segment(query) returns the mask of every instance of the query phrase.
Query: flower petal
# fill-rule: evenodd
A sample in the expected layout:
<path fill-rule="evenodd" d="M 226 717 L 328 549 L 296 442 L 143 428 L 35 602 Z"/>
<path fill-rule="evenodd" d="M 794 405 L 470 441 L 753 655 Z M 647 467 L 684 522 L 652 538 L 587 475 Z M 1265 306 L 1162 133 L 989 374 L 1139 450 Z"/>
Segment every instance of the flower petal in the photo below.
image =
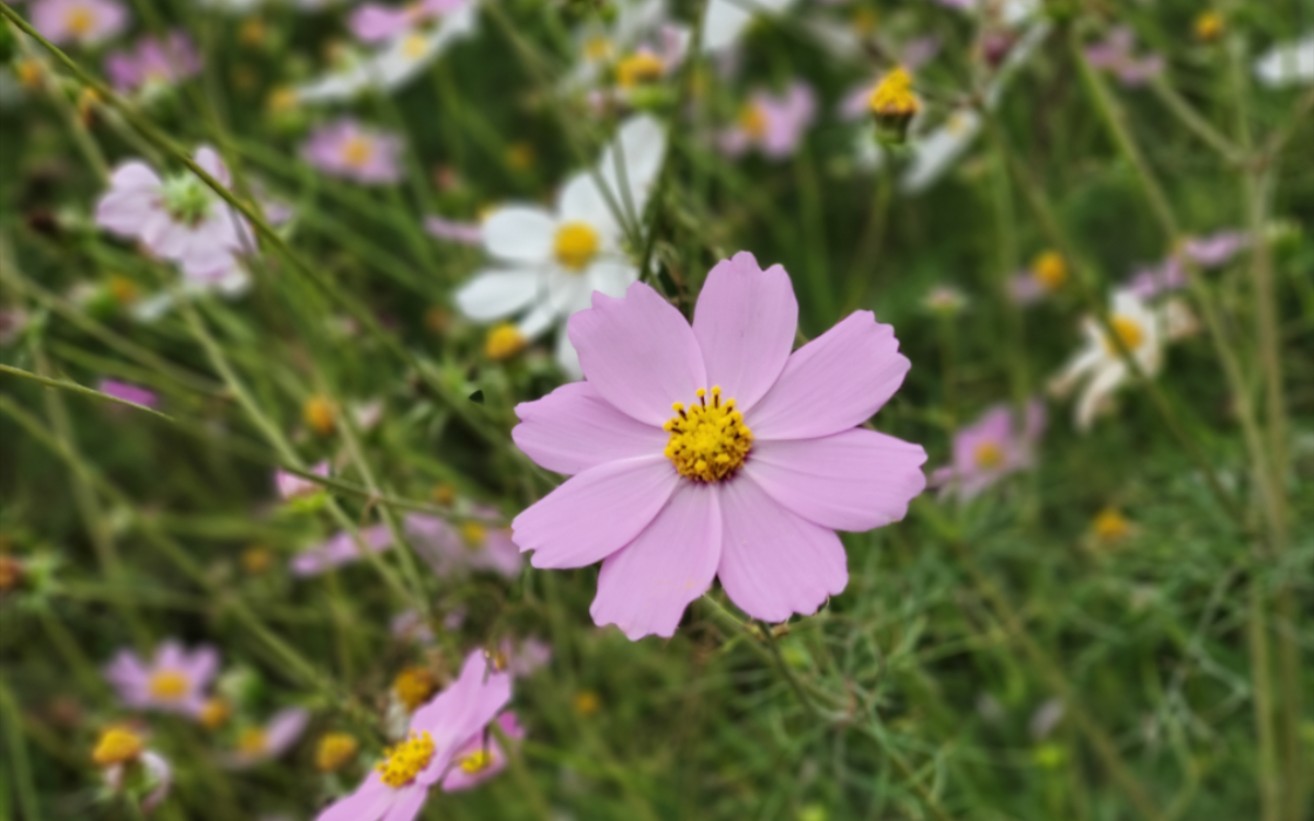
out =
<path fill-rule="evenodd" d="M 660 426 L 671 416 L 673 401 L 692 402 L 698 389 L 706 385 L 705 369 L 696 338 L 681 314 L 650 287 L 636 282 L 628 288 L 624 297 L 616 299 L 594 292 L 591 308 L 575 313 L 568 321 L 569 338 L 579 355 L 582 370 L 601 396 L 617 408 L 642 422 Z"/>
<path fill-rule="evenodd" d="M 909 361 L 900 354 L 892 326 L 877 323 L 871 311 L 857 311 L 792 354 L 775 384 L 747 416 L 748 425 L 757 439 L 794 439 L 826 436 L 860 424 L 877 411 L 899 387 L 910 366 Z"/>
<path fill-rule="evenodd" d="M 789 511 L 769 496 L 748 477 L 742 476 L 723 484 L 720 499 L 725 532 L 718 576 L 728 596 L 739 608 L 752 617 L 772 622 L 784 621 L 794 614 L 810 614 L 816 611 L 828 596 L 838 594 L 847 584 L 846 557 L 843 546 L 836 534 Z"/>
<path fill-rule="evenodd" d="M 494 256 L 513 262 L 533 263 L 546 261 L 550 257 L 557 223 L 548 212 L 536 206 L 505 206 L 490 213 L 482 226 L 485 249 Z"/>
<path fill-rule="evenodd" d="M 722 525 L 716 487 L 682 482 L 659 514 L 631 543 L 605 560 L 599 576 L 597 594 L 590 610 L 593 620 L 600 626 L 615 624 L 633 641 L 648 635 L 672 636 L 688 604 L 708 590 L 715 576 L 721 553 Z"/>
<path fill-rule="evenodd" d="M 904 518 L 910 501 L 924 490 L 926 481 L 921 469 L 927 457 L 922 447 L 870 430 L 858 428 L 830 436 L 805 440 L 766 441 L 756 444 L 744 468 L 745 474 L 783 506 L 821 526 L 845 531 L 866 531 Z"/>
<path fill-rule="evenodd" d="M 522 552 L 535 551 L 530 563 L 537 568 L 576 568 L 596 563 L 627 544 L 647 526 L 666 503 L 679 480 L 678 475 L 666 457 L 660 453 L 653 456 L 605 463 L 579 473 L 522 513 L 513 522 L 513 539 Z"/>
<path fill-rule="evenodd" d="M 384 816 L 382 821 L 412 821 L 419 816 L 428 795 L 428 790 L 413 784 L 408 791 L 399 793 L 394 803 Z"/>
<path fill-rule="evenodd" d="M 752 253 L 742 252 L 712 268 L 702 289 L 694 314 L 693 329 L 701 348 L 710 384 L 721 386 L 725 395 L 735 399 L 740 410 L 746 412 L 766 393 L 780 375 L 789 357 L 797 329 L 798 306 L 789 276 L 779 264 L 763 271 Z"/>
<path fill-rule="evenodd" d="M 383 783 L 378 773 L 371 771 L 364 782 L 355 792 L 338 800 L 325 809 L 316 817 L 316 821 L 377 821 L 387 812 L 394 799 L 395 793 Z"/>
<path fill-rule="evenodd" d="M 564 385 L 539 400 L 519 404 L 515 410 L 520 422 L 512 431 L 512 437 L 518 447 L 540 466 L 555 472 L 572 475 L 607 462 L 662 453 L 669 435 L 659 428 L 639 422 L 617 410 L 603 399 L 589 382 L 577 382 Z"/>
<path fill-rule="evenodd" d="M 504 317 L 526 308 L 541 292 L 541 274 L 531 268 L 503 270 L 493 269 L 481 271 L 457 291 L 454 298 L 457 306 L 467 317 L 477 321 L 488 321 Z"/>

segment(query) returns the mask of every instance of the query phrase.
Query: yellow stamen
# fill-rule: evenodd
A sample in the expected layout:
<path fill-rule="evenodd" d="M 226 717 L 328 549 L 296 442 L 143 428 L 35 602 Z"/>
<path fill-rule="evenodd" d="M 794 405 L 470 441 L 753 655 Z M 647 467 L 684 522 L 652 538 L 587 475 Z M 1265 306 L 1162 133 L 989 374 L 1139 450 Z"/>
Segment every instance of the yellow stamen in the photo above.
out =
<path fill-rule="evenodd" d="M 912 76 L 904 67 L 900 66 L 887 73 L 878 83 L 869 96 L 869 107 L 877 117 L 910 118 L 920 110 L 920 101 L 913 91 Z"/>
<path fill-rule="evenodd" d="M 395 678 L 393 684 L 393 689 L 398 699 L 409 712 L 413 712 L 427 701 L 437 691 L 438 683 L 433 673 L 426 668 L 419 666 L 410 666 L 402 670 Z"/>
<path fill-rule="evenodd" d="M 616 81 L 618 86 L 623 89 L 631 89 L 639 85 L 655 82 L 661 78 L 665 70 L 665 64 L 660 58 L 650 52 L 642 51 L 633 54 L 619 61 L 616 67 Z"/>
<path fill-rule="evenodd" d="M 1131 532 L 1131 522 L 1116 508 L 1108 507 L 1099 512 L 1092 523 L 1092 529 L 1096 537 L 1101 541 L 1107 543 L 1113 543 L 1125 539 Z"/>
<path fill-rule="evenodd" d="M 1062 255 L 1052 250 L 1040 253 L 1033 260 L 1031 266 L 1032 275 L 1046 290 L 1052 292 L 1057 290 L 1066 282 L 1068 273 L 1066 263 Z"/>
<path fill-rule="evenodd" d="M 601 706 L 601 702 L 597 693 L 591 690 L 582 690 L 574 695 L 572 706 L 575 712 L 582 717 L 587 717 L 597 713 Z"/>
<path fill-rule="evenodd" d="M 485 546 L 487 538 L 487 528 L 482 523 L 471 520 L 463 523 L 460 527 L 460 534 L 463 541 L 470 550 L 475 551 L 482 549 Z"/>
<path fill-rule="evenodd" d="M 598 232 L 588 223 L 580 221 L 568 221 L 559 226 L 555 235 L 553 251 L 557 261 L 568 270 L 576 272 L 583 270 L 599 252 L 600 238 Z"/>
<path fill-rule="evenodd" d="M 338 732 L 329 732 L 320 737 L 316 747 L 315 758 L 315 766 L 321 772 L 333 772 L 339 770 L 354 758 L 359 748 L 357 740 L 349 734 Z"/>
<path fill-rule="evenodd" d="M 481 749 L 462 757 L 459 762 L 460 769 L 467 774 L 476 774 L 493 766 L 494 760 L 489 750 Z"/>
<path fill-rule="evenodd" d="M 267 734 L 263 728 L 251 727 L 242 731 L 238 738 L 237 745 L 240 752 L 249 756 L 258 756 L 266 751 L 268 744 Z"/>
<path fill-rule="evenodd" d="M 341 158 L 347 166 L 358 169 L 364 167 L 374 155 L 374 143 L 372 139 L 361 135 L 353 135 L 346 140 L 341 149 Z"/>
<path fill-rule="evenodd" d="M 215 730 L 224 725 L 231 715 L 231 707 L 227 701 L 220 697 L 212 697 L 205 702 L 198 716 L 198 720 L 206 729 Z"/>
<path fill-rule="evenodd" d="M 1225 26 L 1224 18 L 1219 12 L 1212 10 L 1207 10 L 1202 12 L 1195 18 L 1193 26 L 1195 36 L 1197 40 L 1208 43 L 1213 42 L 1220 38 L 1224 32 Z"/>
<path fill-rule="evenodd" d="M 435 753 L 435 745 L 428 731 L 418 734 L 412 733 L 408 739 L 386 750 L 386 759 L 375 767 L 383 782 L 394 789 L 400 788 L 412 782 L 418 774 L 428 766 Z"/>
<path fill-rule="evenodd" d="M 738 117 L 738 125 L 748 136 L 754 139 L 761 139 L 767 131 L 768 123 L 766 114 L 760 105 L 753 103 L 747 103 L 740 110 Z"/>
<path fill-rule="evenodd" d="M 65 20 L 66 28 L 76 37 L 85 37 L 92 31 L 97 21 L 92 10 L 84 6 L 75 6 L 66 13 Z"/>
<path fill-rule="evenodd" d="M 1111 317 L 1110 323 L 1111 329 L 1124 348 L 1129 352 L 1134 353 L 1145 342 L 1145 330 L 1139 322 L 1122 314 Z M 1111 339 L 1106 339 L 1106 346 L 1110 353 L 1118 354 L 1117 347 Z"/>
<path fill-rule="evenodd" d="M 111 726 L 103 731 L 92 752 L 92 760 L 98 767 L 107 767 L 129 763 L 136 760 L 144 750 L 144 742 L 141 737 L 127 727 Z"/>
<path fill-rule="evenodd" d="M 610 58 L 612 51 L 612 44 L 607 38 L 599 35 L 592 37 L 585 41 L 583 48 L 583 53 L 586 59 L 591 62 L 602 62 Z"/>
<path fill-rule="evenodd" d="M 164 669 L 153 673 L 149 681 L 148 686 L 149 694 L 154 698 L 167 701 L 181 699 L 188 691 L 191 682 L 184 673 L 176 670 Z"/>
<path fill-rule="evenodd" d="M 334 431 L 336 423 L 336 410 L 331 400 L 324 396 L 316 395 L 306 400 L 302 410 L 303 421 L 315 433 L 321 436 L 327 436 Z"/>
<path fill-rule="evenodd" d="M 711 403 L 706 389 L 697 389 L 697 403 L 688 408 L 678 402 L 673 405 L 675 415 L 662 426 L 671 435 L 664 452 L 681 475 L 694 481 L 717 482 L 732 476 L 744 462 L 752 446 L 753 437 L 733 399 L 722 401 L 720 386 L 711 388 Z"/>
<path fill-rule="evenodd" d="M 984 470 L 991 470 L 999 467 L 1004 462 L 1004 452 L 1000 445 L 993 441 L 985 441 L 976 445 L 973 451 L 973 457 L 977 466 Z"/>
<path fill-rule="evenodd" d="M 488 359 L 497 361 L 507 359 L 519 353 L 527 345 L 527 340 L 515 325 L 508 323 L 502 323 L 491 328 L 486 337 L 485 344 L 485 354 Z"/>
<path fill-rule="evenodd" d="M 428 45 L 428 40 L 423 34 L 417 33 L 412 33 L 405 38 L 402 43 L 401 49 L 403 56 L 411 60 L 419 59 L 426 52 Z"/>

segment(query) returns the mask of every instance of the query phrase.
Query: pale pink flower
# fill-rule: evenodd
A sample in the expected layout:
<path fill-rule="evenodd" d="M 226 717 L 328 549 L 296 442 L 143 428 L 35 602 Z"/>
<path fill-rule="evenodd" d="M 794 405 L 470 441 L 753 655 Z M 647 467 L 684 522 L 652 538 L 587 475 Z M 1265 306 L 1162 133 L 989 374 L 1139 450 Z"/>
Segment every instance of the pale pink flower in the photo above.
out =
<path fill-rule="evenodd" d="M 1125 87 L 1141 87 L 1162 72 L 1164 62 L 1161 56 L 1152 54 L 1141 56 L 1135 55 L 1135 34 L 1129 27 L 1121 26 L 1111 30 L 1103 40 L 1087 46 L 1085 52 L 1086 59 L 1093 67 L 1113 73 Z"/>
<path fill-rule="evenodd" d="M 141 39 L 131 48 L 113 52 L 105 59 L 105 70 L 116 90 L 125 94 L 152 91 L 173 86 L 178 82 L 197 74 L 201 68 L 201 58 L 191 38 L 182 30 L 173 30 L 164 38 L 148 36 Z"/>
<path fill-rule="evenodd" d="M 150 662 L 144 662 L 132 651 L 125 649 L 118 653 L 104 671 L 107 680 L 114 686 L 123 702 L 133 709 L 150 709 L 196 716 L 204 705 L 210 685 L 219 668 L 219 655 L 216 649 L 206 644 L 188 652 L 177 640 L 168 640 L 159 646 Z"/>
<path fill-rule="evenodd" d="M 616 624 L 630 637 L 672 635 L 686 607 L 718 578 L 730 599 L 752 617 L 774 622 L 813 612 L 847 585 L 846 554 L 835 530 L 864 531 L 900 520 L 925 485 L 923 448 L 858 426 L 894 395 L 909 367 L 890 326 L 878 324 L 870 311 L 856 312 L 791 355 L 799 307 L 788 275 L 779 264 L 763 271 L 749 252 L 713 267 L 699 297 L 692 324 L 650 287 L 637 282 L 619 299 L 595 292 L 591 307 L 570 317 L 568 331 L 587 381 L 568 384 L 539 400 L 518 405 L 514 441 L 537 465 L 572 477 L 513 521 L 513 538 L 537 568 L 576 568 L 603 562 L 591 615 L 599 625 Z"/>
<path fill-rule="evenodd" d="M 310 719 L 310 712 L 301 708 L 290 708 L 277 712 L 264 727 L 250 727 L 239 734 L 236 748 L 225 760 L 225 765 L 235 769 L 245 769 L 260 763 L 282 757 L 300 739 Z"/>
<path fill-rule="evenodd" d="M 1164 293 L 1179 290 L 1187 285 L 1187 261 L 1204 271 L 1224 266 L 1249 245 L 1248 235 L 1238 231 L 1221 231 L 1211 235 L 1189 238 L 1182 243 L 1179 249 L 1157 264 L 1137 269 L 1124 288 L 1142 299 L 1150 299 Z"/>
<path fill-rule="evenodd" d="M 1034 399 L 1027 404 L 1022 424 L 1018 425 L 1012 408 L 1000 404 L 989 409 L 974 423 L 961 429 L 954 437 L 951 463 L 932 472 L 930 483 L 941 488 L 941 496 L 956 495 L 961 501 L 968 501 L 1006 476 L 1028 468 L 1033 464 L 1035 447 L 1045 427 L 1046 415 L 1043 403 Z"/>
<path fill-rule="evenodd" d="M 483 243 L 483 228 L 481 223 L 475 221 L 465 222 L 448 219 L 434 215 L 425 216 L 424 223 L 425 230 L 434 237 L 459 244 L 478 246 Z"/>
<path fill-rule="evenodd" d="M 780 95 L 765 91 L 755 92 L 741 110 L 735 125 L 721 132 L 718 138 L 719 148 L 729 156 L 736 157 L 755 149 L 768 158 L 781 159 L 792 155 L 799 147 L 806 131 L 813 121 L 816 113 L 816 97 L 811 87 L 802 82 L 796 82 Z"/>
<path fill-rule="evenodd" d="M 293 574 L 300 577 L 316 576 L 338 567 L 360 560 L 369 552 L 381 552 L 392 547 L 392 534 L 385 524 L 379 524 L 360 529 L 360 544 L 350 531 L 340 531 L 316 547 L 300 552 L 291 559 L 290 568 Z"/>
<path fill-rule="evenodd" d="M 50 41 L 60 45 L 74 43 L 85 46 L 96 45 L 117 35 L 127 27 L 129 15 L 124 5 L 114 0 L 36 0 L 30 9 L 31 21 L 35 29 Z"/>
<path fill-rule="evenodd" d="M 315 129 L 301 150 L 304 158 L 316 168 L 328 174 L 360 183 L 373 185 L 394 183 L 400 180 L 402 173 L 400 156 L 403 146 L 402 139 L 393 133 L 368 127 L 353 119 L 342 118 Z"/>
<path fill-rule="evenodd" d="M 156 408 L 159 404 L 158 395 L 148 389 L 126 382 L 107 378 L 101 380 L 96 387 L 100 392 L 109 396 L 149 408 Z"/>
<path fill-rule="evenodd" d="M 506 668 L 514 677 L 527 677 L 550 662 L 552 656 L 551 648 L 547 643 L 535 638 L 509 639 L 502 642 L 499 649 L 506 659 Z"/>
<path fill-rule="evenodd" d="M 458 792 L 476 787 L 504 770 L 507 763 L 506 752 L 503 748 L 501 739 L 489 732 L 486 741 L 482 734 L 471 739 L 455 752 L 454 761 L 458 762 L 440 782 L 442 792 Z M 526 733 L 513 712 L 505 712 L 496 719 L 497 726 L 509 741 L 520 741 Z"/>
<path fill-rule="evenodd" d="M 473 517 L 454 523 L 435 516 L 416 514 L 405 517 L 405 529 L 418 554 L 428 562 L 437 575 L 445 577 L 461 572 L 476 570 L 490 571 L 512 579 L 519 574 L 522 562 L 518 549 L 512 541 L 509 528 L 490 524 L 497 520 L 497 512 L 487 508 L 478 508 L 473 513 Z"/>
<path fill-rule="evenodd" d="M 505 760 L 500 748 L 482 747 L 485 729 L 509 703 L 512 692 L 512 675 L 490 669 L 481 650 L 467 656 L 458 680 L 411 715 L 408 737 L 390 749 L 386 759 L 369 773 L 362 785 L 353 793 L 338 800 L 319 814 L 316 821 L 411 821 L 420 814 L 431 787 L 441 784 L 445 790 L 450 779 L 455 788 L 471 785 L 481 773 Z"/>
<path fill-rule="evenodd" d="M 394 39 L 428 23 L 446 14 L 450 14 L 469 4 L 472 0 L 417 0 L 402 6 L 392 6 L 375 3 L 365 3 L 353 11 L 348 24 L 353 35 L 362 42 L 373 43 Z"/>
<path fill-rule="evenodd" d="M 279 496 L 282 500 L 287 500 L 317 492 L 322 488 L 321 484 L 284 470 L 279 469 L 274 472 L 275 485 Z M 329 477 L 329 462 L 321 461 L 310 468 L 309 472 L 314 475 L 324 477 Z"/>

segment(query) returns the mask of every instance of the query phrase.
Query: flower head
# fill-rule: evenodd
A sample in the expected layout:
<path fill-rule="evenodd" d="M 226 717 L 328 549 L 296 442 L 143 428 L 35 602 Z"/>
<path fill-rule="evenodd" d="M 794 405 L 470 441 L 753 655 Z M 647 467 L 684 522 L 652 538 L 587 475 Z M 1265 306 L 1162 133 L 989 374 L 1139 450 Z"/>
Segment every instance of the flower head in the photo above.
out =
<path fill-rule="evenodd" d="M 97 386 L 98 390 L 102 393 L 121 400 L 149 408 L 159 407 L 159 398 L 157 394 L 145 388 L 126 382 L 107 378 L 100 381 Z"/>
<path fill-rule="evenodd" d="M 105 670 L 105 676 L 118 692 L 122 701 L 131 708 L 150 709 L 199 717 L 206 701 L 207 691 L 219 667 L 219 655 L 214 648 L 205 646 L 189 651 L 172 639 L 160 645 L 149 663 L 143 661 L 131 650 L 121 650 Z"/>
<path fill-rule="evenodd" d="M 913 89 L 912 75 L 905 67 L 899 66 L 882 77 L 870 93 L 867 102 L 870 111 L 874 117 L 882 134 L 887 134 L 900 140 L 904 138 L 909 125 L 921 108 L 921 104 Z"/>
<path fill-rule="evenodd" d="M 1034 447 L 1045 427 L 1045 412 L 1043 404 L 1037 399 L 1027 404 L 1021 426 L 1017 424 L 1013 409 L 1005 405 L 997 405 L 986 411 L 976 422 L 961 429 L 954 436 L 951 464 L 934 470 L 930 483 L 940 486 L 942 495 L 956 495 L 963 501 L 970 500 L 1007 475 L 1030 467 L 1034 458 Z"/>
<path fill-rule="evenodd" d="M 1262 85 L 1272 88 L 1282 88 L 1297 85 L 1308 85 L 1314 82 L 1314 32 L 1296 41 L 1280 44 L 1263 54 L 1255 61 L 1253 69 L 1255 76 Z"/>
<path fill-rule="evenodd" d="M 401 138 L 389 132 L 370 128 L 353 119 L 342 118 L 321 127 L 312 133 L 302 150 L 303 155 L 309 163 L 318 169 L 334 176 L 364 184 L 385 184 L 397 182 L 401 177 L 400 155 L 403 144 Z"/>
<path fill-rule="evenodd" d="M 289 708 L 276 713 L 267 724 L 247 727 L 238 734 L 236 748 L 227 758 L 228 766 L 238 769 L 244 769 L 282 756 L 299 740 L 309 721 L 310 714 L 307 710 L 299 708 Z"/>
<path fill-rule="evenodd" d="M 36 0 L 31 9 L 32 24 L 44 37 L 57 44 L 75 43 L 85 46 L 92 46 L 114 37 L 128 26 L 129 15 L 125 6 L 115 0 Z"/>
<path fill-rule="evenodd" d="M 735 125 L 722 132 L 718 140 L 721 150 L 731 156 L 738 156 L 755 149 L 767 158 L 780 159 L 793 155 L 816 116 L 816 96 L 809 85 L 800 81 L 794 83 L 785 91 L 778 94 L 760 90 L 749 97 L 741 109 Z"/>
<path fill-rule="evenodd" d="M 1153 54 L 1142 56 L 1135 55 L 1135 35 L 1131 28 L 1123 26 L 1111 30 L 1104 40 L 1087 46 L 1085 53 L 1087 61 L 1094 67 L 1113 73 L 1125 87 L 1138 87 L 1144 85 L 1163 71 L 1163 58 Z"/>
<path fill-rule="evenodd" d="M 416 551 L 426 560 L 438 575 L 446 577 L 459 573 L 477 570 L 489 571 L 510 578 L 519 575 L 522 559 L 505 525 L 499 524 L 496 512 L 487 508 L 476 508 L 464 521 L 450 522 L 441 518 L 417 513 L 406 518 L 406 530 Z"/>
<path fill-rule="evenodd" d="M 174 30 L 162 38 L 147 36 L 138 41 L 132 48 L 114 52 L 107 57 L 105 63 L 106 73 L 117 91 L 126 94 L 139 93 L 147 97 L 200 72 L 201 58 L 191 38 L 182 30 Z"/>
<path fill-rule="evenodd" d="M 646 284 L 633 284 L 621 299 L 595 294 L 592 308 L 573 315 L 568 326 L 587 381 L 565 385 L 539 401 L 518 405 L 514 442 L 540 466 L 572 477 L 513 521 L 513 538 L 539 568 L 572 568 L 603 562 L 592 613 L 597 624 L 617 624 L 629 636 L 672 635 L 686 606 L 719 578 L 729 598 L 752 617 L 779 622 L 794 613 L 810 613 L 847 585 L 846 556 L 835 530 L 865 530 L 899 520 L 924 485 L 922 448 L 860 427 L 896 391 L 909 367 L 889 326 L 878 324 L 870 312 L 855 313 L 791 355 L 798 309 L 789 277 L 779 265 L 762 271 L 751 254 L 742 253 L 712 268 L 690 324 Z"/>

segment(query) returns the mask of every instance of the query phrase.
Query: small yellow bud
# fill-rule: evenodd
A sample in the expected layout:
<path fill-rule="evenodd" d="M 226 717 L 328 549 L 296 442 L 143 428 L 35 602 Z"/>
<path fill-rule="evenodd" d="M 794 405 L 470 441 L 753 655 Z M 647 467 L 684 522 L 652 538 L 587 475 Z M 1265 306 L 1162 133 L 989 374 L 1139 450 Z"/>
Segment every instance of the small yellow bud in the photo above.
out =
<path fill-rule="evenodd" d="M 485 354 L 489 359 L 497 361 L 512 357 L 524 349 L 527 341 L 515 325 L 503 323 L 493 327 L 487 334 L 485 342 Z"/>
<path fill-rule="evenodd" d="M 357 754 L 359 747 L 357 740 L 349 734 L 338 732 L 328 732 L 320 737 L 317 744 L 315 754 L 315 767 L 321 772 L 334 772 L 340 769 L 353 759 Z"/>
<path fill-rule="evenodd" d="M 1217 41 L 1225 31 L 1225 22 L 1223 17 L 1219 12 L 1212 10 L 1205 10 L 1196 17 L 1193 25 L 1195 38 L 1200 42 L 1209 43 Z"/>
<path fill-rule="evenodd" d="M 314 433 L 321 436 L 329 436 L 336 428 L 336 412 L 333 402 L 325 396 L 317 395 L 309 398 L 303 406 L 302 412 L 303 420 Z"/>
<path fill-rule="evenodd" d="M 572 706 L 576 714 L 582 717 L 588 717 L 597 713 L 601 706 L 601 701 L 599 695 L 595 692 L 591 690 L 580 690 L 573 698 Z"/>
<path fill-rule="evenodd" d="M 140 736 L 126 726 L 111 726 L 103 731 L 92 752 L 92 760 L 98 766 L 104 768 L 116 765 L 126 764 L 136 760 L 144 750 L 144 742 Z"/>

